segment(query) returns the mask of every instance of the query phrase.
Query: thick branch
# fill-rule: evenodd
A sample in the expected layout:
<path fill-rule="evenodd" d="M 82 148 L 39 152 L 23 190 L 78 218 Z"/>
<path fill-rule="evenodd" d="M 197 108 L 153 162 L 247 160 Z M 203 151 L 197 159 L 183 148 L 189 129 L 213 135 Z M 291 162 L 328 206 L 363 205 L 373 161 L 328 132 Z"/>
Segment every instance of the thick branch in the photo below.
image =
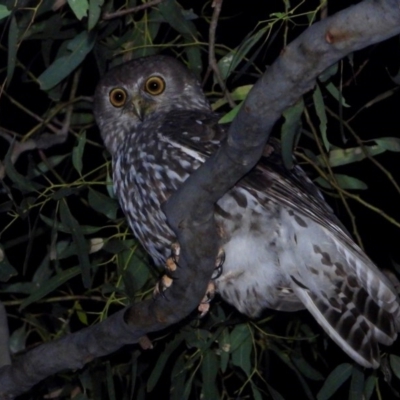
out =
<path fill-rule="evenodd" d="M 231 127 L 229 139 L 222 148 L 189 178 L 176 194 L 171 197 L 165 208 L 168 219 L 178 238 L 182 249 L 177 272 L 178 277 L 167 293 L 167 301 L 161 295 L 154 300 L 133 305 L 125 315 L 127 323 L 123 319 L 123 310 L 100 324 L 68 336 L 56 342 L 43 345 L 24 355 L 12 366 L 3 367 L 0 371 L 0 398 L 10 398 L 25 391 L 35 383 L 49 375 L 68 368 L 79 368 L 92 359 L 109 353 L 128 343 L 136 343 L 140 337 L 149 332 L 162 329 L 180 320 L 194 310 L 202 297 L 212 273 L 218 245 L 218 237 L 213 220 L 214 203 L 247 172 L 255 165 L 261 154 L 272 127 L 286 107 L 291 105 L 304 93 L 312 88 L 318 75 L 331 65 L 352 52 L 400 33 L 400 0 L 373 1 L 369 0 L 345 10 L 312 26 L 287 47 L 276 61 L 256 84 Z"/>

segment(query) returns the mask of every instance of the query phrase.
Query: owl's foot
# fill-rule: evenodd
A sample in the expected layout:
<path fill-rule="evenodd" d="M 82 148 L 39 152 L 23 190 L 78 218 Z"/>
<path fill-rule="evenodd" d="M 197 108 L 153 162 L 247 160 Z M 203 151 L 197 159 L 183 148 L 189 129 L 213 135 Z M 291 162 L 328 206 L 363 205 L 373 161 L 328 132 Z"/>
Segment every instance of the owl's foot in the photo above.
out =
<path fill-rule="evenodd" d="M 173 282 L 173 274 L 176 270 L 178 266 L 178 262 L 180 253 L 180 244 L 176 242 L 171 245 L 171 253 L 170 257 L 166 261 L 165 268 L 166 272 L 157 283 L 153 292 L 154 297 L 160 294 L 165 297 L 165 290 L 171 286 Z"/>
<path fill-rule="evenodd" d="M 171 256 L 166 261 L 165 268 L 166 272 L 157 283 L 153 293 L 154 296 L 161 294 L 165 297 L 165 291 L 173 284 L 173 274 L 179 266 L 180 245 L 176 242 L 171 245 Z M 215 293 L 215 285 L 213 281 L 221 276 L 223 269 L 222 269 L 225 258 L 225 251 L 220 247 L 215 264 L 215 268 L 205 294 L 201 302 L 198 307 L 198 311 L 200 312 L 200 317 L 203 317 L 209 310 L 211 301 L 214 297 Z"/>

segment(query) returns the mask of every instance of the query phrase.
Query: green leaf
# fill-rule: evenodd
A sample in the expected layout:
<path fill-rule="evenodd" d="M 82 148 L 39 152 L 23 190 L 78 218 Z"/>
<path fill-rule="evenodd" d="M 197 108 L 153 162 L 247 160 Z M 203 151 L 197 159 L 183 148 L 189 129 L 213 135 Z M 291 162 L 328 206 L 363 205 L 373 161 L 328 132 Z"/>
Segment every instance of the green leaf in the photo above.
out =
<path fill-rule="evenodd" d="M 2 5 L 0 5 L 0 20 L 5 18 L 9 16 L 11 13 L 10 9 L 9 11 L 7 7 L 8 6 Z"/>
<path fill-rule="evenodd" d="M 197 30 L 194 24 L 190 21 L 185 18 L 181 8 L 175 0 L 166 0 L 160 3 L 158 7 L 162 15 L 167 22 L 177 31 L 187 38 L 193 39 L 197 34 Z"/>
<path fill-rule="evenodd" d="M 74 13 L 77 19 L 80 20 L 84 17 L 86 17 L 88 12 L 89 6 L 88 0 L 68 0 L 68 3 L 70 7 Z"/>
<path fill-rule="evenodd" d="M 18 275 L 18 271 L 10 264 L 6 256 L 2 246 L 0 246 L 0 282 L 6 282 L 13 276 L 14 276 Z"/>
<path fill-rule="evenodd" d="M 106 373 L 107 393 L 107 399 L 114 400 L 116 400 L 116 396 L 114 384 L 113 373 L 111 367 L 110 361 L 107 361 L 106 364 Z"/>
<path fill-rule="evenodd" d="M 60 223 L 53 219 L 47 217 L 41 214 L 40 215 L 40 219 L 48 225 L 48 226 L 53 227 L 57 224 L 57 231 L 58 231 L 71 234 L 72 233 L 70 227 L 62 223 Z M 81 232 L 85 235 L 96 233 L 101 230 L 103 229 L 103 227 L 82 225 L 80 228 Z"/>
<path fill-rule="evenodd" d="M 88 25 L 88 29 L 89 31 L 93 29 L 96 25 L 100 17 L 101 13 L 101 8 L 104 4 L 104 0 L 89 0 L 89 12 Z"/>
<path fill-rule="evenodd" d="M 147 263 L 146 263 L 136 254 L 136 250 L 130 250 L 122 253 L 118 255 L 118 264 L 124 265 L 123 278 L 124 283 L 127 294 L 132 300 L 135 294 L 143 287 L 149 278 L 150 274 L 150 270 Z M 125 263 L 128 265 L 125 268 Z M 132 255 L 133 251 L 135 253 Z"/>
<path fill-rule="evenodd" d="M 235 326 L 235 327 L 230 334 L 230 341 L 231 339 L 230 349 L 231 353 L 235 351 L 239 346 L 251 336 L 247 324 L 240 324 Z"/>
<path fill-rule="evenodd" d="M 352 373 L 353 368 L 351 364 L 347 363 L 343 363 L 335 368 L 325 381 L 321 389 L 317 395 L 317 400 L 326 400 L 331 398 L 334 394 L 344 383 L 344 382 L 348 380 Z"/>
<path fill-rule="evenodd" d="M 39 83 L 42 90 L 48 90 L 54 87 L 71 73 L 75 68 L 79 66 L 86 56 L 92 49 L 96 40 L 96 36 L 93 31 L 89 33 L 84 30 L 69 42 L 67 48 L 69 52 L 67 55 L 61 56 L 52 63 L 38 78 Z"/>
<path fill-rule="evenodd" d="M 72 162 L 74 167 L 78 172 L 81 176 L 82 168 L 82 158 L 86 141 L 86 132 L 83 132 L 82 134 L 78 136 L 78 144 L 73 148 L 72 155 Z"/>
<path fill-rule="evenodd" d="M 306 378 L 317 381 L 321 380 L 325 380 L 322 374 L 317 370 L 310 365 L 303 357 L 299 356 L 292 356 L 291 358 L 293 363 L 296 367 Z"/>
<path fill-rule="evenodd" d="M 170 400 L 182 400 L 182 394 L 184 391 L 186 377 L 188 372 L 185 361 L 186 353 L 181 353 L 178 357 L 172 370 L 171 377 L 171 391 Z"/>
<path fill-rule="evenodd" d="M 364 383 L 364 373 L 359 366 L 355 364 L 353 367 L 352 376 L 350 387 L 349 396 L 349 400 L 357 400 L 362 399 L 363 395 Z"/>
<path fill-rule="evenodd" d="M 292 153 L 296 136 L 299 134 L 301 127 L 301 117 L 304 110 L 304 102 L 302 96 L 296 103 L 295 105 L 285 110 L 283 114 L 285 120 L 282 126 L 281 132 L 281 136 L 282 156 L 285 167 L 289 169 L 293 168 L 293 157 Z"/>
<path fill-rule="evenodd" d="M 242 101 L 241 103 L 236 106 L 230 111 L 221 118 L 218 122 L 221 124 L 230 123 L 235 117 L 239 111 L 243 103 Z"/>
<path fill-rule="evenodd" d="M 240 344 L 240 346 L 233 351 L 231 356 L 233 365 L 240 367 L 245 372 L 247 376 L 250 376 L 251 370 L 252 369 L 251 364 L 252 339 L 253 338 L 249 334 L 246 339 Z"/>
<path fill-rule="evenodd" d="M 364 190 L 368 189 L 368 186 L 362 181 L 356 178 L 347 175 L 339 174 L 334 174 L 337 183 L 340 187 L 344 189 L 359 190 Z M 333 188 L 330 183 L 325 180 L 324 178 L 320 177 L 319 177 L 314 180 L 322 187 L 328 189 L 333 189 Z"/>
<path fill-rule="evenodd" d="M 392 354 L 391 354 L 389 358 L 391 367 L 393 371 L 393 372 L 398 379 L 400 379 L 400 357 L 396 355 Z"/>
<path fill-rule="evenodd" d="M 328 152 L 330 148 L 330 144 L 327 137 L 327 119 L 323 97 L 320 89 L 318 85 L 317 84 L 313 93 L 313 98 L 314 104 L 318 118 L 319 118 L 320 124 L 319 126 L 323 141 L 325 147 Z"/>
<path fill-rule="evenodd" d="M 251 386 L 253 395 L 253 400 L 263 400 L 263 397 L 260 392 L 256 386 L 253 382 L 251 382 Z"/>
<path fill-rule="evenodd" d="M 257 31 L 254 35 L 247 38 L 235 49 L 230 52 L 219 60 L 218 66 L 222 79 L 225 80 L 227 79 L 232 71 L 234 71 L 238 64 L 244 59 L 247 54 L 251 49 L 261 38 L 265 37 L 268 28 L 264 28 Z M 214 84 L 217 82 L 214 76 Z"/>
<path fill-rule="evenodd" d="M 219 339 L 220 357 L 221 357 L 220 366 L 222 372 L 225 373 L 228 364 L 231 345 L 230 344 L 230 336 L 228 328 L 224 328 Z"/>
<path fill-rule="evenodd" d="M 203 385 L 202 386 L 202 398 L 207 399 L 216 399 L 220 398 L 217 386 L 216 381 L 218 370 L 218 360 L 213 350 L 208 350 L 205 354 L 203 358 L 201 368 Z"/>
<path fill-rule="evenodd" d="M 396 152 L 400 152 L 400 139 L 395 137 L 383 137 L 385 138 L 374 139 L 374 141 L 377 145 L 379 149 L 382 149 Z"/>
<path fill-rule="evenodd" d="M 326 85 L 326 88 L 331 95 L 344 107 L 348 108 L 350 106 L 345 100 L 342 93 L 336 88 L 332 82 L 331 82 Z"/>
<path fill-rule="evenodd" d="M 267 383 L 268 390 L 271 395 L 273 400 L 285 400 L 283 396 Z"/>
<path fill-rule="evenodd" d="M 58 165 L 70 155 L 68 154 L 64 154 L 66 155 L 56 155 L 48 158 L 44 161 L 36 165 L 34 169 L 30 170 L 28 173 L 29 178 L 33 178 L 44 174 L 50 170 Z"/>
<path fill-rule="evenodd" d="M 182 335 L 178 335 L 167 345 L 165 349 L 161 354 L 150 376 L 147 381 L 147 391 L 150 392 L 154 389 L 161 375 L 164 371 L 165 366 L 172 353 L 176 350 L 178 346 L 182 343 L 183 337 Z"/>
<path fill-rule="evenodd" d="M 60 203 L 60 217 L 63 224 L 70 230 L 74 243 L 77 248 L 77 254 L 82 272 L 82 278 L 85 288 L 90 288 L 91 284 L 91 266 L 89 257 L 88 253 L 89 249 L 88 243 L 86 241 L 80 226 L 77 221 L 72 215 L 65 200 L 61 200 Z"/>
<path fill-rule="evenodd" d="M 96 211 L 104 215 L 110 219 L 115 221 L 119 206 L 117 202 L 113 199 L 101 193 L 89 188 L 88 199 L 90 206 Z"/>
<path fill-rule="evenodd" d="M 33 303 L 43 298 L 47 295 L 55 290 L 60 286 L 81 273 L 81 270 L 79 266 L 75 266 L 59 273 L 55 276 L 44 282 L 44 283 L 20 304 L 20 310 L 24 309 L 24 308 Z"/>
<path fill-rule="evenodd" d="M 12 151 L 14 147 L 12 143 L 7 152 L 5 159 L 5 164 L 7 176 L 16 184 L 17 188 L 23 192 L 33 192 L 38 190 L 42 188 L 43 186 L 35 182 L 28 179 L 19 173 L 15 168 L 12 161 Z"/>
<path fill-rule="evenodd" d="M 240 101 L 245 100 L 253 85 L 245 85 L 235 88 L 231 93 L 231 98 L 236 101 Z M 228 103 L 226 97 L 222 97 L 224 98 L 219 99 L 214 103 L 212 105 L 212 110 L 214 111 Z"/>
<path fill-rule="evenodd" d="M 7 58 L 7 84 L 10 84 L 14 73 L 16 61 L 16 57 L 18 46 L 18 28 L 15 16 L 14 14 L 11 18 L 8 35 L 8 45 Z"/>
<path fill-rule="evenodd" d="M 377 379 L 375 375 L 370 375 L 365 382 L 364 392 L 365 400 L 369 400 L 371 397 L 375 388 Z"/>

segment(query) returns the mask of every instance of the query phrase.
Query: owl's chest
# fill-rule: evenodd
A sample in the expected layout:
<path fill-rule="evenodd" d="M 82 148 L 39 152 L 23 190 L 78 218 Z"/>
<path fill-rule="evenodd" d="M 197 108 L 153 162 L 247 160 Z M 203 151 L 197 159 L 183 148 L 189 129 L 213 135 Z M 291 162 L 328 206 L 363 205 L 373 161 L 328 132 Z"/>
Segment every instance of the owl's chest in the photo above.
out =
<path fill-rule="evenodd" d="M 181 149 L 170 144 L 155 140 L 150 140 L 145 143 L 127 143 L 124 150 L 119 152 L 119 156 L 114 159 L 113 177 L 115 191 L 128 222 L 135 235 L 158 265 L 162 265 L 169 254 L 171 244 L 175 238 L 166 221 L 166 217 L 161 208 L 162 205 L 201 163 L 193 159 Z"/>

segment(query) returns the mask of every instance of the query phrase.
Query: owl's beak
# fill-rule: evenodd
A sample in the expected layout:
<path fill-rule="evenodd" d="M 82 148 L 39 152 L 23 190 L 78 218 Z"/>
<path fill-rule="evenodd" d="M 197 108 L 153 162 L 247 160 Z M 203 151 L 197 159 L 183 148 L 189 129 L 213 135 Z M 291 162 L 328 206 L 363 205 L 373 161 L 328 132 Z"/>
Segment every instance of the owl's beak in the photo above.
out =
<path fill-rule="evenodd" d="M 142 121 L 144 117 L 144 111 L 143 99 L 139 98 L 134 98 L 133 100 L 132 98 L 132 103 L 133 113 Z"/>

